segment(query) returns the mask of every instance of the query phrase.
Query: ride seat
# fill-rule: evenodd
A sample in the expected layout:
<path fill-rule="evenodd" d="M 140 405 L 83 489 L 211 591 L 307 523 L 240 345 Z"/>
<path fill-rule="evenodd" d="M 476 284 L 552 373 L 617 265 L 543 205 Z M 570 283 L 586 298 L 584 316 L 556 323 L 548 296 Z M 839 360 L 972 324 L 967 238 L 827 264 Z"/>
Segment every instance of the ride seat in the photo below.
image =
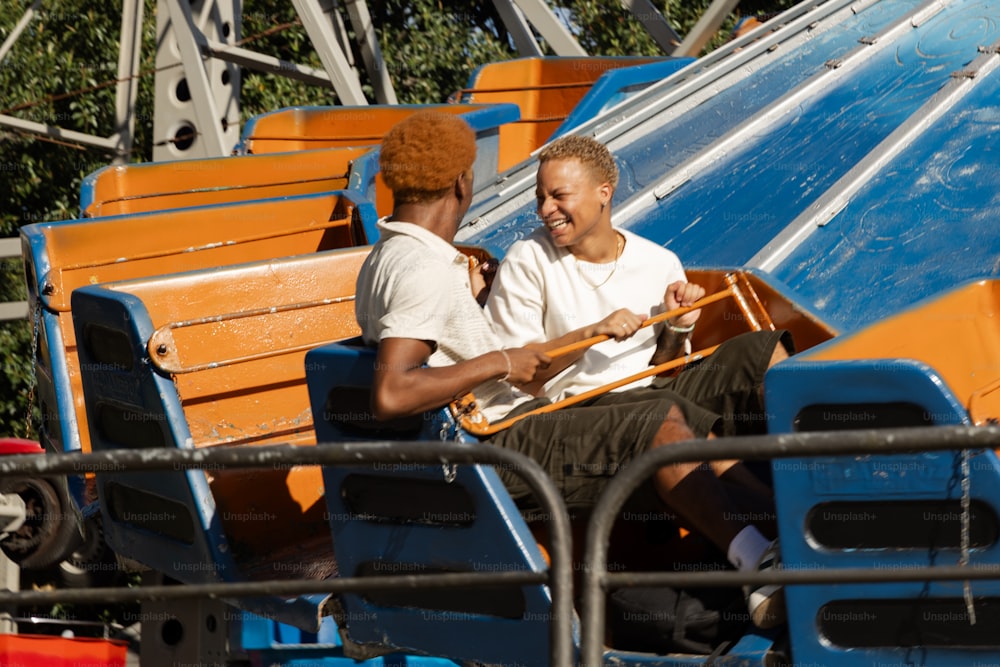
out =
<path fill-rule="evenodd" d="M 454 572 L 547 571 L 546 558 L 492 465 L 425 465 L 394 461 L 354 467 L 324 466 L 323 473 L 330 523 L 339 572 L 349 577 Z M 464 587 L 460 589 L 413 589 L 342 595 L 336 617 L 358 658 L 392 650 L 414 651 L 461 660 L 484 660 L 493 664 L 523 664 L 527 656 L 544 664 L 549 654 L 550 591 L 544 585 L 517 587 Z M 410 440 L 413 448 L 428 440 L 451 439 L 458 445 L 475 439 L 456 427 L 447 408 L 388 423 L 376 422 L 368 406 L 376 351 L 357 338 L 312 349 L 304 359 L 318 447 L 359 440 Z"/>
<path fill-rule="evenodd" d="M 962 533 L 967 530 L 970 564 L 995 569 L 1000 563 L 1000 459 L 994 450 L 970 451 L 965 462 L 961 451 L 885 454 L 874 441 L 871 450 L 853 455 L 776 459 L 772 465 L 783 566 L 788 569 L 861 568 L 895 569 L 958 564 L 963 558 Z M 1000 291 L 997 281 L 976 281 L 919 304 L 849 335 L 833 339 L 769 370 L 764 384 L 771 433 L 852 430 L 885 430 L 887 439 L 892 429 L 974 424 L 997 412 L 992 387 L 996 385 L 995 307 Z M 1000 651 L 990 615 L 1000 599 L 1000 582 L 989 580 L 970 583 L 979 622 L 970 623 L 963 582 L 840 583 L 835 586 L 790 586 L 786 592 L 792 652 L 800 664 L 892 664 L 911 659 L 918 646 L 922 665 L 966 664 L 968 647 L 975 647 L 984 662 L 995 662 Z M 968 511 L 963 509 L 963 487 L 969 490 Z"/>

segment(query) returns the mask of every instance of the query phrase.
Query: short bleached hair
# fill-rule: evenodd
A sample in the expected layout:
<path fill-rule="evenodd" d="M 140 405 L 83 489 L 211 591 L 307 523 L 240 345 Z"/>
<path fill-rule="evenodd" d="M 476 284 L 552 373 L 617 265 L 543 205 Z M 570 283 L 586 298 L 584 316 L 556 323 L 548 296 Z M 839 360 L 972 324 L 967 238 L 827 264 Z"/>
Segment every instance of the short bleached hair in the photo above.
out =
<path fill-rule="evenodd" d="M 551 160 L 577 159 L 591 173 L 599 183 L 608 182 L 614 191 L 618 186 L 619 174 L 617 166 L 608 148 L 591 137 L 572 135 L 568 135 L 557 139 L 540 151 L 538 158 L 541 164 Z"/>

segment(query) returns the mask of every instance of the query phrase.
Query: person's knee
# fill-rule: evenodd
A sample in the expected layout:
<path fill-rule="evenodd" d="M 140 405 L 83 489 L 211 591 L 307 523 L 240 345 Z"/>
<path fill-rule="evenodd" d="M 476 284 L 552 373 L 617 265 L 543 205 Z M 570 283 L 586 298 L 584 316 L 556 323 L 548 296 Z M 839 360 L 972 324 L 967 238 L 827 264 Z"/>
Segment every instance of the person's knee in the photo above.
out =
<path fill-rule="evenodd" d="M 789 353 L 785 346 L 779 342 L 774 349 L 768 364 L 768 369 L 780 362 L 789 358 Z"/>
<path fill-rule="evenodd" d="M 783 330 L 773 351 L 767 368 L 769 368 L 780 362 L 789 358 L 795 353 L 795 344 L 791 332 Z"/>
<path fill-rule="evenodd" d="M 671 406 L 666 416 L 666 421 L 671 421 L 682 425 L 687 426 L 687 421 L 684 412 L 677 404 Z"/>
<path fill-rule="evenodd" d="M 695 438 L 694 434 L 690 428 L 683 412 L 679 406 L 673 405 L 668 411 L 655 436 L 654 437 L 653 446 L 657 446 L 685 440 L 689 440 Z"/>

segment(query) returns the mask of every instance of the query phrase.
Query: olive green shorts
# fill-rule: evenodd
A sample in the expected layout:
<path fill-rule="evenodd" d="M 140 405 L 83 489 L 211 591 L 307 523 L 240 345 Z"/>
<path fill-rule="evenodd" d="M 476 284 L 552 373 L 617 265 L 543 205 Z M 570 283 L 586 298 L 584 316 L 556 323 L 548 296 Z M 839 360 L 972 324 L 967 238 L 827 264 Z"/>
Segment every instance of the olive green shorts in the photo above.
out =
<path fill-rule="evenodd" d="M 675 404 L 668 392 L 638 401 L 573 406 L 548 413 L 529 416 L 489 439 L 490 443 L 522 453 L 538 463 L 554 482 L 569 508 L 592 507 L 610 478 L 648 448 L 655 434 Z M 516 502 L 524 511 L 537 509 L 528 486 L 513 470 L 499 469 L 500 477 Z M 548 399 L 535 399 L 520 406 L 507 416 L 513 416 L 549 403 Z"/>
<path fill-rule="evenodd" d="M 671 378 L 657 379 L 653 386 L 606 394 L 583 403 L 548 413 L 529 416 L 490 438 L 488 442 L 522 453 L 537 462 L 555 483 L 570 509 L 592 507 L 610 479 L 649 447 L 655 434 L 674 406 L 678 407 L 696 437 L 705 437 L 710 431 L 722 435 L 759 432 L 766 427 L 761 388 L 771 355 L 780 341 L 792 352 L 790 336 L 785 331 L 745 333 L 726 341 L 710 356 Z M 521 509 L 527 511 L 538 509 L 528 486 L 514 470 L 499 469 L 500 477 Z M 550 403 L 549 399 L 539 398 L 518 406 L 507 417 L 518 415 Z"/>
<path fill-rule="evenodd" d="M 698 436 L 706 436 L 710 432 L 723 436 L 765 434 L 767 429 L 767 417 L 763 397 L 763 383 L 773 352 L 780 342 L 789 354 L 795 353 L 790 331 L 782 330 L 743 333 L 727 340 L 711 355 L 687 367 L 676 376 L 655 379 L 649 388 L 636 390 L 633 398 L 641 400 L 650 392 L 668 391 L 683 409 L 689 425 Z"/>

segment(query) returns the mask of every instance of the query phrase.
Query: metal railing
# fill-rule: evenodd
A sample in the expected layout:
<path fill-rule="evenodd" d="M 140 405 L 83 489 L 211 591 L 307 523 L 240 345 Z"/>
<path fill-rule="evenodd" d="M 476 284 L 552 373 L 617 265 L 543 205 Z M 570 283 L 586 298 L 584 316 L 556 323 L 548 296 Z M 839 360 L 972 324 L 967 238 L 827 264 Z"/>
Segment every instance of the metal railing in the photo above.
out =
<path fill-rule="evenodd" d="M 258 595 L 297 595 L 313 593 L 348 593 L 441 587 L 549 585 L 552 597 L 550 620 L 550 666 L 569 667 L 574 663 L 572 585 L 572 541 L 569 516 L 563 500 L 551 479 L 535 461 L 519 453 L 482 443 L 425 442 L 401 441 L 387 442 L 338 443 L 333 446 L 306 446 L 278 445 L 247 448 L 157 449 L 106 451 L 85 454 L 81 452 L 34 455 L 13 455 L 0 457 L 0 478 L 95 473 L 106 471 L 145 471 L 211 468 L 232 469 L 281 466 L 331 465 L 352 466 L 380 463 L 441 464 L 485 464 L 502 466 L 523 477 L 548 518 L 551 547 L 549 571 L 483 571 L 456 573 L 394 575 L 294 581 L 276 580 L 157 586 L 118 589 L 100 588 L 12 592 L 0 590 L 0 608 L 26 605 L 109 603 L 161 600 L 250 597 Z"/>
<path fill-rule="evenodd" d="M 519 454 L 483 443 L 419 442 L 354 442 L 332 446 L 302 446 L 280 445 L 246 448 L 120 450 L 112 452 L 0 456 L 0 477 L 75 474 L 113 470 L 149 471 L 164 469 L 215 467 L 248 468 L 276 465 L 351 465 L 380 463 L 475 464 L 505 465 L 522 475 L 551 519 L 551 564 L 548 572 L 482 572 L 345 578 L 302 581 L 283 580 L 160 586 L 123 589 L 94 588 L 0 593 L 0 606 L 157 600 L 211 597 L 231 598 L 267 594 L 341 593 L 413 588 L 549 584 L 552 594 L 550 666 L 569 667 L 576 662 L 573 629 L 571 534 L 565 505 L 551 480 L 535 462 Z M 640 586 L 723 587 L 770 584 L 808 584 L 927 581 L 966 581 L 1000 579 L 998 567 L 970 565 L 933 567 L 780 569 L 764 572 L 715 571 L 653 572 L 608 572 L 608 554 L 611 527 L 632 491 L 662 465 L 718 459 L 774 459 L 865 454 L 896 454 L 954 450 L 983 450 L 1000 448 L 1000 426 L 942 426 L 718 438 L 707 453 L 703 441 L 690 441 L 652 450 L 635 459 L 612 479 L 592 512 L 584 552 L 579 664 L 592 667 L 604 666 L 605 593 L 616 588 Z"/>
<path fill-rule="evenodd" d="M 874 568 L 777 569 L 757 572 L 724 571 L 680 572 L 608 572 L 608 554 L 611 529 L 624 503 L 634 489 L 664 465 L 711 460 L 756 460 L 863 454 L 896 454 L 938 451 L 996 449 L 1000 444 L 1000 426 L 943 426 L 820 432 L 718 438 L 707 449 L 702 441 L 691 441 L 653 449 L 635 459 L 612 479 L 598 500 L 588 524 L 584 557 L 581 617 L 581 667 L 604 667 L 602 653 L 605 619 L 604 593 L 617 588 L 645 586 L 708 587 L 737 587 L 745 585 L 842 584 L 846 583 L 999 580 L 1000 572 L 995 565 L 981 567 L 973 565 L 895 568 L 891 570 Z"/>
<path fill-rule="evenodd" d="M 28 305 L 27 301 L 20 301 L 16 302 L 10 302 L 0 303 L 0 321 L 5 321 L 21 319 L 26 319 L 28 312 Z M 17 237 L 0 239 L 0 261 L 4 261 L 15 258 L 21 258 L 21 240 Z"/>

